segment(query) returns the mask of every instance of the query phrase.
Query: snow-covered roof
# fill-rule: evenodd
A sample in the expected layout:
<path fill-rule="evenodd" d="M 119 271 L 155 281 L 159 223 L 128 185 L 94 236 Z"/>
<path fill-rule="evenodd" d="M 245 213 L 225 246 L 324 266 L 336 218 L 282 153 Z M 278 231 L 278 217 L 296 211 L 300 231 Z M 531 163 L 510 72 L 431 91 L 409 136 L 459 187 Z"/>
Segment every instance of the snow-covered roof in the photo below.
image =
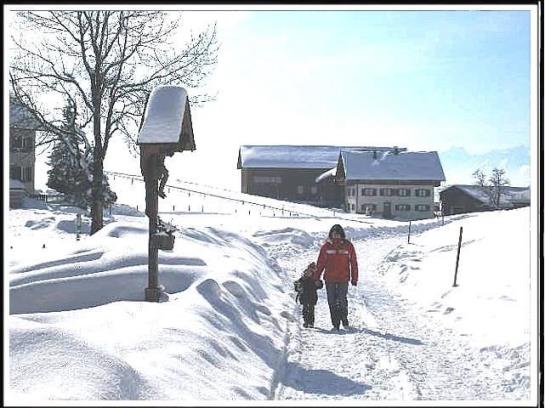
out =
<path fill-rule="evenodd" d="M 20 189 L 24 190 L 25 188 L 24 184 L 20 181 L 15 179 L 11 179 L 10 177 L 9 182 L 9 187 L 11 190 Z"/>
<path fill-rule="evenodd" d="M 333 167 L 333 168 L 325 172 L 318 176 L 315 180 L 316 183 L 318 183 L 328 178 L 333 177 L 336 175 L 337 167 Z"/>
<path fill-rule="evenodd" d="M 343 175 L 346 180 L 378 180 L 445 181 L 445 176 L 440 161 L 439 157 L 436 151 L 425 151 L 411 152 L 401 151 L 396 154 L 392 151 L 380 152 L 366 152 L 344 151 L 341 152 Z"/>
<path fill-rule="evenodd" d="M 341 150 L 352 151 L 367 151 L 371 150 L 384 151 L 395 149 L 391 147 L 363 146 L 338 146 L 316 145 L 242 145 L 239 151 L 239 158 L 237 168 L 287 168 L 310 169 L 330 169 L 337 165 L 339 154 Z M 400 152 L 407 148 L 397 148 Z"/>
<path fill-rule="evenodd" d="M 519 187 L 503 186 L 500 198 L 500 204 L 508 207 L 515 202 L 530 202 L 530 189 L 527 187 Z M 483 187 L 475 185 L 454 184 L 446 188 L 441 192 L 454 188 L 458 189 L 487 205 L 490 203 L 490 199 L 487 193 L 487 187 Z"/>
<path fill-rule="evenodd" d="M 193 135 L 191 123 L 190 109 L 187 92 L 183 87 L 177 86 L 157 86 L 150 94 L 141 128 L 138 137 L 137 144 L 176 144 L 185 139 L 189 142 L 193 142 Z"/>
<path fill-rule="evenodd" d="M 27 108 L 19 103 L 14 97 L 10 97 L 10 104 L 9 108 L 10 113 L 9 120 L 9 128 L 26 129 L 39 130 L 40 126 L 39 122 L 35 119 Z"/>

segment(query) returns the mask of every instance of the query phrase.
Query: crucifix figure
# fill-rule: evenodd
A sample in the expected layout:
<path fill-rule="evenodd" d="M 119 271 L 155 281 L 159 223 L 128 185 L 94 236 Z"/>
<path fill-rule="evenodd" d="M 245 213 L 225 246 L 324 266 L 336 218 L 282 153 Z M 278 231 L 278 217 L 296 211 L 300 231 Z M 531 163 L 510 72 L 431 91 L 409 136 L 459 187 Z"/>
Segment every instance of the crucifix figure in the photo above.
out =
<path fill-rule="evenodd" d="M 140 166 L 142 175 L 143 175 L 146 188 L 146 207 L 145 212 L 148 217 L 152 216 L 152 214 L 157 214 L 157 197 L 166 198 L 164 190 L 169 174 L 164 164 L 164 161 L 167 155 L 172 157 L 173 153 L 167 154 L 168 153 L 158 152 L 148 148 L 142 149 L 140 157 Z M 157 184 L 159 181 L 159 188 L 157 188 Z"/>

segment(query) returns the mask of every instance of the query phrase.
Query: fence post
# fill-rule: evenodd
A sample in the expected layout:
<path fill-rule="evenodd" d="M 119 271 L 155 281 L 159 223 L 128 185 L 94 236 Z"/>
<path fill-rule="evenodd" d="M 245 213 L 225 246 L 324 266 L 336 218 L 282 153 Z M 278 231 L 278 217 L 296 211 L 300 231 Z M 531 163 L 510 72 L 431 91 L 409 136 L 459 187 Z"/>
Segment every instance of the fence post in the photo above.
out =
<path fill-rule="evenodd" d="M 409 221 L 408 237 L 408 243 L 410 243 L 411 227 L 411 221 Z"/>
<path fill-rule="evenodd" d="M 175 205 L 173 205 L 173 210 L 171 211 L 175 212 Z"/>
<path fill-rule="evenodd" d="M 82 213 L 77 213 L 76 218 L 76 240 L 79 241 L 80 239 L 81 221 L 82 223 L 81 214 Z"/>
<path fill-rule="evenodd" d="M 459 286 L 457 284 L 457 275 L 459 263 L 460 250 L 461 246 L 462 237 L 463 231 L 463 227 L 460 227 L 459 239 L 458 243 L 457 254 L 455 271 L 453 287 Z"/>
<path fill-rule="evenodd" d="M 444 226 L 444 215 L 443 211 L 441 211 L 442 219 L 442 226 Z"/>

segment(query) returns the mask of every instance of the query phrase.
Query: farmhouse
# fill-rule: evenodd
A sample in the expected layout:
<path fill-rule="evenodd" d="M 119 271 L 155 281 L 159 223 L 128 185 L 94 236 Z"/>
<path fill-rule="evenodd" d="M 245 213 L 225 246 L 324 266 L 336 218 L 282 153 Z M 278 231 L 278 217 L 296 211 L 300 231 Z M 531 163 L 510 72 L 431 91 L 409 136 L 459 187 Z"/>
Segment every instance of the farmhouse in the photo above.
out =
<path fill-rule="evenodd" d="M 241 192 L 296 202 L 302 202 L 319 206 L 334 207 L 342 205 L 343 201 L 343 188 L 336 183 L 332 173 L 337 165 L 340 150 L 351 151 L 375 151 L 382 152 L 393 150 L 394 147 L 345 146 L 274 145 L 243 145 L 239 150 L 237 169 L 241 169 Z"/>
<path fill-rule="evenodd" d="M 492 204 L 490 199 L 492 190 L 490 187 L 483 187 L 475 185 L 470 185 L 456 184 L 446 188 L 439 193 L 440 197 L 443 214 L 448 215 L 481 211 L 488 211 L 496 209 Z M 515 187 L 503 186 L 501 190 L 499 209 L 508 209 L 517 208 L 530 205 L 530 191 L 529 187 Z"/>
<path fill-rule="evenodd" d="M 339 155 L 335 178 L 337 183 L 344 186 L 344 196 L 345 208 L 347 212 L 378 215 L 384 218 L 394 218 L 408 220 L 431 218 L 433 213 L 434 188 L 440 186 L 441 182 L 445 181 L 445 176 L 437 152 L 433 151 L 421 152 L 408 152 L 395 149 L 383 152 L 375 151 L 341 151 Z"/>
<path fill-rule="evenodd" d="M 38 124 L 31 116 L 29 112 L 12 97 L 10 97 L 9 138 L 10 184 L 10 207 L 15 206 L 20 206 L 22 199 L 22 189 L 25 193 L 34 194 L 35 152 L 35 141 Z"/>

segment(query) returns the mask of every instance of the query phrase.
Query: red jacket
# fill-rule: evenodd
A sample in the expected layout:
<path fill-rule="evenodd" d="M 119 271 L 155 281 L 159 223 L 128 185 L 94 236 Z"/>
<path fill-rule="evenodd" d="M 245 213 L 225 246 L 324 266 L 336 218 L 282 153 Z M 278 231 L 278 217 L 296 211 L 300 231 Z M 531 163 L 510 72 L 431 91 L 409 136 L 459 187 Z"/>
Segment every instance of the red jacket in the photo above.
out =
<path fill-rule="evenodd" d="M 350 241 L 341 239 L 336 239 L 332 240 L 328 239 L 321 247 L 317 263 L 317 271 L 315 277 L 317 281 L 321 275 L 325 268 L 324 279 L 326 282 L 339 283 L 350 282 L 358 282 L 358 267 L 355 249 Z"/>

